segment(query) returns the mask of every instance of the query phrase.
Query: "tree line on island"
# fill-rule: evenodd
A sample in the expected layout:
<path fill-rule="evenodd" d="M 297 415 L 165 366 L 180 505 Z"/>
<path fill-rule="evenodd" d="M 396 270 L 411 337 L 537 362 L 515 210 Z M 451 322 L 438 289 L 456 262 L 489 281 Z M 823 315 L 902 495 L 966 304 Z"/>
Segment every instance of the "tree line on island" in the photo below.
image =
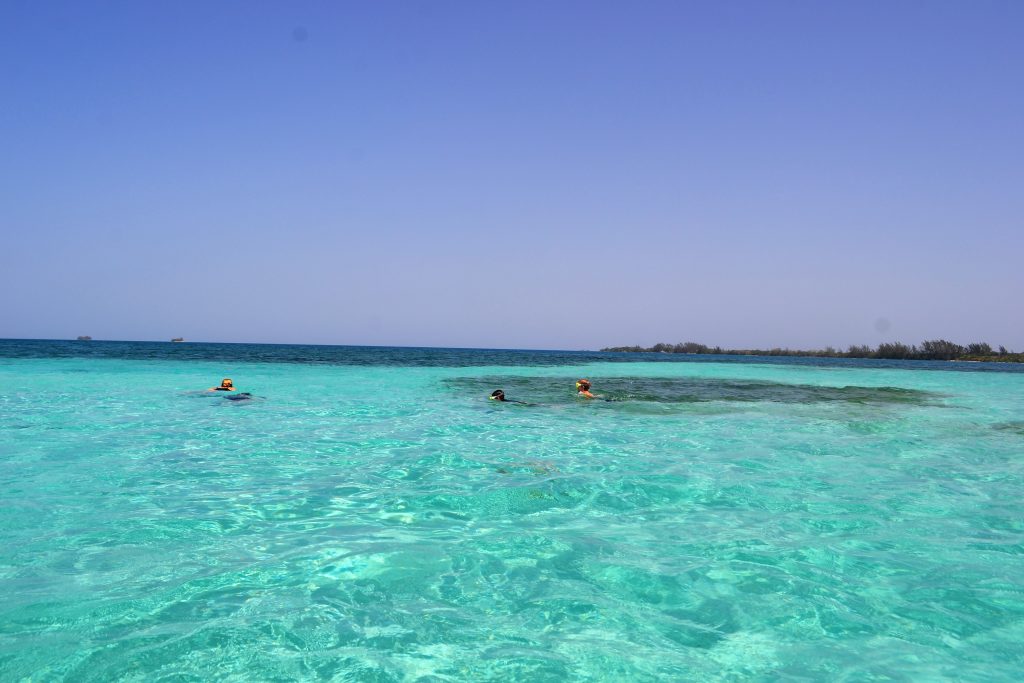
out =
<path fill-rule="evenodd" d="M 757 349 L 724 349 L 720 346 L 710 347 L 704 344 L 690 342 L 674 344 L 660 343 L 650 347 L 633 346 L 611 347 L 600 349 L 606 352 L 643 352 L 693 354 L 826 357 L 839 358 L 864 358 L 910 360 L 945 360 L 1001 362 L 1024 362 L 1024 353 L 1014 353 L 1001 346 L 996 349 L 984 342 L 961 345 L 945 340 L 929 340 L 917 345 L 907 345 L 900 342 L 883 343 L 874 348 L 867 345 L 851 345 L 845 351 L 830 347 L 820 350 L 795 350 L 787 348 Z"/>

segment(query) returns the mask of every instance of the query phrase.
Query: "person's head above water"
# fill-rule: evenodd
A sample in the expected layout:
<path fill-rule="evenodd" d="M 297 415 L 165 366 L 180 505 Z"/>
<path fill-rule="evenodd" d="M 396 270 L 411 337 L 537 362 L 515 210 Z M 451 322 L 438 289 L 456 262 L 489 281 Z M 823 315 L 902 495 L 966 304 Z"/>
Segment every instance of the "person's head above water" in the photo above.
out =
<path fill-rule="evenodd" d="M 576 381 L 577 395 L 589 398 L 593 398 L 593 394 L 590 392 L 591 384 L 588 379 L 580 379 Z"/>
<path fill-rule="evenodd" d="M 489 398 L 490 400 L 505 401 L 506 399 L 503 390 L 499 389 L 493 391 Z"/>
<path fill-rule="evenodd" d="M 232 379 L 228 378 L 224 378 L 218 387 L 214 387 L 213 390 L 218 391 L 235 391 Z"/>

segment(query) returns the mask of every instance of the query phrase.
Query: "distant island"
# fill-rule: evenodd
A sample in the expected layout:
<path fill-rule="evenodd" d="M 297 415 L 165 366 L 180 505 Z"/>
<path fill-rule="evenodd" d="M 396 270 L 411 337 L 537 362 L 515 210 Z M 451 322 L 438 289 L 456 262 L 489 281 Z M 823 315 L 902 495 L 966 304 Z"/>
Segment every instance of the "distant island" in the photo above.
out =
<path fill-rule="evenodd" d="M 93 337 L 86 335 L 82 336 L 78 336 L 77 339 L 79 341 L 91 341 Z"/>
<path fill-rule="evenodd" d="M 692 342 L 674 344 L 660 343 L 651 347 L 629 346 L 602 348 L 603 352 L 635 352 L 724 355 L 786 356 L 845 358 L 865 358 L 907 360 L 929 360 L 1024 363 L 1024 353 L 1009 352 L 1003 345 L 994 350 L 988 343 L 973 343 L 965 346 L 944 340 L 932 340 L 909 346 L 900 342 L 884 343 L 875 348 L 865 345 L 851 345 L 844 351 L 829 347 L 823 350 L 795 350 L 786 348 L 758 349 L 725 349 Z"/>

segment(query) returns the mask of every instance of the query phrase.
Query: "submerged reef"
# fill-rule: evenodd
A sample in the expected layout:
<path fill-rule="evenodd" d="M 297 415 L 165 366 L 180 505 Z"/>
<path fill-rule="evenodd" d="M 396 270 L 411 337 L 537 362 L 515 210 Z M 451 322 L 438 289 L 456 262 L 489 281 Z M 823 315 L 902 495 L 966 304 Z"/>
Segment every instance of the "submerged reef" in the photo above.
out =
<path fill-rule="evenodd" d="M 793 384 L 759 380 L 695 378 L 657 378 L 611 377 L 595 378 L 594 391 L 601 397 L 610 401 L 669 404 L 689 404 L 715 402 L 772 402 L 794 404 L 836 403 L 888 405 L 933 405 L 939 394 L 906 388 L 852 386 L 834 387 L 804 384 Z M 460 392 L 485 395 L 494 387 L 502 387 L 510 397 L 543 403 L 563 402 L 575 398 L 572 377 L 493 376 L 489 377 L 453 378 L 443 381 L 447 386 Z"/>

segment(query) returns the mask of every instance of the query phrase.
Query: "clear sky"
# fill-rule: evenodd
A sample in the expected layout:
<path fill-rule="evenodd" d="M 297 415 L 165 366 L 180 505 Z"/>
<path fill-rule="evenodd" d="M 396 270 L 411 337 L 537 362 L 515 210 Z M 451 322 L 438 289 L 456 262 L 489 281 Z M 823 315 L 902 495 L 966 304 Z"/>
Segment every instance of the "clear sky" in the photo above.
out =
<path fill-rule="evenodd" d="M 944 338 L 1024 347 L 1024 1 L 824 2 L 45 2 L 6 0 L 0 14 L 0 337 L 148 339 L 559 348 L 692 340 L 735 347 L 810 347 Z"/>

